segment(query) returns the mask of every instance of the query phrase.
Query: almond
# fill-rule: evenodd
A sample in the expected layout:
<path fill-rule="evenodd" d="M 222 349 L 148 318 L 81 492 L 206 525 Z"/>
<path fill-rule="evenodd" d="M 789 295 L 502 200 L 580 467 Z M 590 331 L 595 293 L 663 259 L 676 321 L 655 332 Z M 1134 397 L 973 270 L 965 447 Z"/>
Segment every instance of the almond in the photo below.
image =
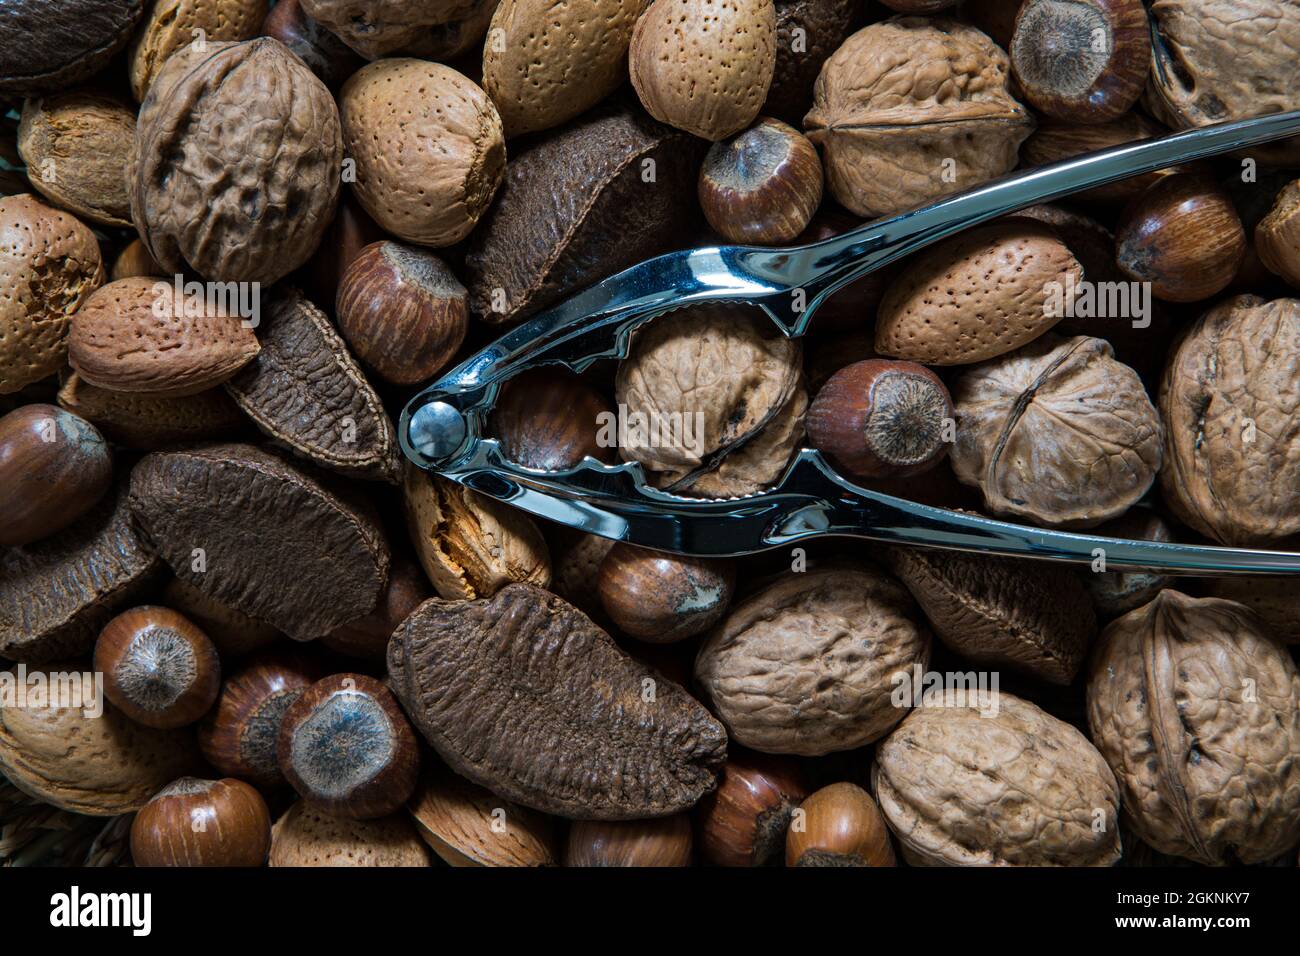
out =
<path fill-rule="evenodd" d="M 356 164 L 353 193 L 367 213 L 384 229 L 406 242 L 435 247 L 451 246 L 467 236 L 487 208 L 504 176 L 506 158 L 501 118 L 492 102 L 478 85 L 449 67 L 409 57 L 380 60 L 360 69 L 344 86 L 339 97 L 345 152 Z"/>
<path fill-rule="evenodd" d="M 648 0 L 596 0 L 581 4 L 556 4 L 550 0 L 503 0 L 493 16 L 483 54 L 483 86 L 499 110 L 507 137 L 554 127 L 580 114 L 613 92 L 626 79 L 626 56 L 634 25 Z"/>
<path fill-rule="evenodd" d="M 136 100 L 142 101 L 167 58 L 178 49 L 195 41 L 201 36 L 204 41 L 242 41 L 258 36 L 268 9 L 267 0 L 156 0 L 148 6 L 147 13 L 130 46 L 128 67 L 131 87 Z"/>
<path fill-rule="evenodd" d="M 185 296 L 177 296 L 174 283 L 147 277 L 133 277 L 110 283 L 95 292 L 74 318 L 69 337 L 69 362 L 86 382 L 109 390 L 170 397 L 195 395 L 225 381 L 256 356 L 260 348 L 254 332 L 239 317 L 228 315 L 222 307 L 203 309 L 209 314 L 193 315 L 193 304 Z"/>
<path fill-rule="evenodd" d="M 18 149 L 28 169 L 32 185 L 55 204 L 68 209 L 84 219 L 104 225 L 130 227 L 131 223 L 126 171 L 136 126 L 135 112 L 113 97 L 90 93 L 75 93 L 28 99 L 24 105 L 18 135 Z"/>
<path fill-rule="evenodd" d="M 711 141 L 723 140 L 747 127 L 757 116 L 767 96 L 774 74 L 776 54 L 776 15 L 773 0 L 655 0 L 635 25 L 629 52 L 630 78 L 643 106 L 656 119 Z"/>
<path fill-rule="evenodd" d="M 8 394 L 56 373 L 65 363 L 70 317 L 104 280 L 104 268 L 95 235 L 74 216 L 52 208 L 27 194 L 0 198 L 0 394 Z"/>
<path fill-rule="evenodd" d="M 1083 279 L 1082 266 L 1052 231 L 1025 223 L 991 225 L 972 230 L 917 257 L 887 291 L 879 309 L 875 346 L 880 354 L 933 365 L 962 365 L 981 361 L 1015 350 L 1048 330 L 1063 317 L 1048 307 L 1053 283 L 1078 285 Z"/>

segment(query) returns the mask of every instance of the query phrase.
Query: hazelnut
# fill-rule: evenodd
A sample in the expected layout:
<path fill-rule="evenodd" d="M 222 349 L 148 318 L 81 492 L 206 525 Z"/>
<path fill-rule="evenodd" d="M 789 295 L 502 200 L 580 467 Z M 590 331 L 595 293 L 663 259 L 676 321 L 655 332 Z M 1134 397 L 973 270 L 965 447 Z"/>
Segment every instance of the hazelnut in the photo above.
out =
<path fill-rule="evenodd" d="M 813 107 L 803 121 L 811 141 L 822 149 L 828 190 L 841 205 L 861 217 L 888 216 L 1000 176 L 1016 166 L 1018 146 L 1033 129 L 1031 114 L 1008 92 L 1009 67 L 1005 53 L 979 30 L 946 18 L 898 17 L 865 27 L 849 37 L 825 63 L 816 84 Z"/>
<path fill-rule="evenodd" d="M 339 329 L 358 358 L 387 381 L 400 385 L 415 385 L 430 379 L 452 359 L 464 339 L 468 323 L 467 291 L 443 261 L 424 249 L 382 240 L 364 247 L 341 273 L 336 299 L 336 316 Z"/>
<path fill-rule="evenodd" d="M 410 813 L 423 839 L 443 861 L 454 867 L 527 867 L 556 865 L 559 857 L 553 817 L 501 799 L 490 791 L 444 768 L 438 768 L 425 773 L 409 805 Z"/>
<path fill-rule="evenodd" d="M 51 405 L 31 403 L 0 417 L 0 488 L 4 489 L 6 504 L 0 523 L 0 548 L 26 545 L 62 529 L 87 512 L 107 491 L 112 482 L 112 457 L 108 446 L 95 426 L 76 415 Z"/>
<path fill-rule="evenodd" d="M 336 89 L 366 61 L 337 36 L 303 11 L 301 0 L 278 0 L 265 17 L 261 29 L 262 34 L 277 39 L 304 62 L 329 88 Z"/>
<path fill-rule="evenodd" d="M 173 578 L 163 589 L 163 600 L 166 605 L 180 612 L 200 626 L 223 657 L 236 657 L 248 654 L 280 639 L 283 635 L 272 626 L 262 623 L 209 596 L 193 585 L 178 578 Z"/>
<path fill-rule="evenodd" d="M 896 862 L 888 831 L 878 806 L 868 793 L 853 783 L 841 782 L 824 787 L 805 799 L 799 807 L 785 840 L 785 864 L 790 867 L 894 867 Z"/>
<path fill-rule="evenodd" d="M 613 821 L 578 820 L 571 823 L 562 862 L 565 867 L 689 867 L 692 861 L 692 831 L 689 814 L 682 813 L 670 816 L 641 820 Z"/>
<path fill-rule="evenodd" d="M 348 79 L 339 96 L 345 150 L 357 167 L 352 193 L 380 226 L 405 242 L 437 247 L 453 245 L 468 235 L 490 203 L 504 175 L 506 156 L 500 116 L 484 91 L 466 77 L 445 65 L 407 58 L 393 58 L 370 63 Z M 402 148 L 414 138 L 425 145 L 420 149 Z"/>
<path fill-rule="evenodd" d="M 388 641 L 393 632 L 412 611 L 429 596 L 429 583 L 418 565 L 403 554 L 397 553 L 393 558 L 387 584 L 374 611 L 358 620 L 343 625 L 321 638 L 321 643 L 334 650 L 350 656 L 382 660 L 385 655 Z"/>
<path fill-rule="evenodd" d="M 630 40 L 629 65 L 632 84 L 643 106 L 655 119 L 708 140 L 720 141 L 747 127 L 758 114 L 766 98 L 774 74 L 776 50 L 776 14 L 772 0 L 723 0 L 717 4 L 704 0 L 654 0 L 637 21 Z"/>
<path fill-rule="evenodd" d="M 1151 59 L 1151 47 L 1146 13 L 1141 0 L 1026 0 L 1019 9 L 1009 52 L 1014 75 L 1030 104 L 1053 118 L 1082 123 L 1098 123 L 1114 119 L 1129 111 L 1143 92 Z"/>
<path fill-rule="evenodd" d="M 1079 155 L 1168 134 L 1168 129 L 1136 112 L 1129 112 L 1115 119 L 1095 124 L 1085 124 L 1075 121 L 1048 120 L 1040 123 L 1021 148 L 1021 158 L 1026 166 L 1042 166 Z M 1087 202 L 1117 203 L 1131 201 L 1164 176 L 1177 171 L 1185 171 L 1187 167 L 1171 167 L 1166 169 L 1124 179 L 1077 194 L 1072 198 Z"/>
<path fill-rule="evenodd" d="M 405 812 L 371 820 L 358 820 L 331 815 L 298 800 L 274 823 L 268 865 L 272 867 L 429 867 L 430 863 L 428 851 Z"/>
<path fill-rule="evenodd" d="M 1148 492 L 1164 460 L 1162 424 L 1137 372 L 1115 360 L 1111 345 L 1103 339 L 1081 336 L 1066 339 L 1047 334 L 1019 350 L 967 370 L 953 387 L 957 433 L 950 459 L 957 479 L 982 491 L 986 508 L 995 514 L 1024 517 L 1048 527 L 1087 528 L 1122 514 Z"/>
<path fill-rule="evenodd" d="M 1271 210 L 1257 225 L 1254 232 L 1255 250 L 1266 268 L 1271 272 L 1281 277 L 1293 286 L 1300 288 L 1300 179 L 1287 184 L 1277 196 Z"/>
<path fill-rule="evenodd" d="M 0 395 L 13 393 L 32 383 L 55 374 L 64 366 L 67 354 L 67 336 L 72 316 L 104 279 L 104 270 L 98 243 L 92 231 L 73 216 L 48 206 L 29 195 L 0 196 Z M 50 271 L 51 262 L 60 262 L 60 268 Z"/>
<path fill-rule="evenodd" d="M 619 542 L 606 555 L 599 569 L 598 592 L 603 608 L 617 627 L 629 636 L 653 643 L 673 643 L 701 633 L 713 625 L 727 610 L 734 589 L 735 569 L 731 562 L 662 553 Z"/>
<path fill-rule="evenodd" d="M 108 390 L 166 397 L 192 396 L 223 383 L 256 357 L 260 349 L 257 335 L 247 322 L 219 307 L 196 314 L 174 283 L 150 277 L 134 277 L 112 282 L 95 291 L 73 317 L 68 339 L 68 359 L 83 381 Z"/>
<path fill-rule="evenodd" d="M 1153 295 L 1170 302 L 1194 302 L 1214 296 L 1229 286 L 1247 254 L 1244 228 L 1228 194 L 1207 177 L 1186 173 L 1161 177 L 1126 208 L 1116 231 L 1116 264 L 1131 279 L 1151 283 Z"/>
<path fill-rule="evenodd" d="M 130 839 L 132 862 L 139 867 L 259 867 L 265 864 L 271 844 L 271 823 L 268 807 L 258 791 L 245 782 L 231 778 L 212 780 L 183 777 L 163 788 L 138 812 L 131 826 Z"/>
<path fill-rule="evenodd" d="M 886 293 L 880 305 L 876 327 L 876 349 L 880 354 L 932 365 L 956 365 L 982 361 L 1011 351 L 1037 338 L 1061 320 L 1064 310 L 1049 309 L 1051 290 L 1077 286 L 1084 278 L 1083 268 L 1055 231 L 1041 224 L 1010 220 L 970 229 L 910 261 Z"/>
<path fill-rule="evenodd" d="M 507 459 L 526 468 L 545 470 L 560 470 L 574 467 L 588 456 L 607 463 L 614 462 L 616 441 L 605 435 L 604 420 L 613 420 L 613 409 L 605 397 L 583 380 L 567 370 L 551 367 L 542 367 L 525 371 L 505 384 L 492 412 L 492 430 L 501 442 L 502 452 Z"/>
<path fill-rule="evenodd" d="M 130 146 L 136 132 L 135 112 L 113 97 L 95 93 L 81 92 L 28 99 L 24 104 L 18 134 L 18 148 L 27 168 L 31 185 L 57 205 L 70 210 L 84 220 L 107 226 L 128 227 L 132 225 L 126 175 Z"/>
<path fill-rule="evenodd" d="M 364 210 L 350 192 L 344 194 L 339 204 L 337 214 L 313 257 L 305 269 L 310 301 L 330 303 L 335 301 L 342 274 L 364 247 L 385 238 L 385 233 Z"/>
<path fill-rule="evenodd" d="M 304 690 L 318 679 L 319 663 L 297 652 L 265 651 L 253 657 L 223 682 L 217 703 L 198 726 L 198 742 L 204 758 L 223 774 L 247 780 L 261 787 L 268 788 L 284 782 L 277 760 L 278 735 L 285 712 Z"/>
<path fill-rule="evenodd" d="M 137 238 L 128 243 L 114 259 L 109 278 L 113 282 L 126 278 L 146 276 L 162 276 L 163 270 L 154 260 L 148 249 L 141 240 Z"/>
<path fill-rule="evenodd" d="M 419 752 L 415 733 L 389 690 L 380 682 L 364 675 L 344 673 L 324 678 L 303 691 L 284 713 L 278 736 L 277 753 L 279 767 L 294 789 L 311 805 L 327 813 L 359 819 L 373 819 L 385 816 L 400 808 L 413 793 L 419 770 Z"/>
<path fill-rule="evenodd" d="M 1125 817 L 1139 837 L 1157 850 L 1208 865 L 1263 863 L 1291 849 L 1300 837 L 1300 676 L 1288 652 L 1263 631 L 1257 618 L 1245 606 L 1214 598 L 1197 599 L 1166 589 L 1150 603 L 1112 622 L 1102 635 L 1092 661 L 1087 690 L 1088 725 L 1094 741 L 1118 779 Z"/>
<path fill-rule="evenodd" d="M 779 865 L 785 852 L 786 834 L 793 812 L 809 792 L 800 764 L 788 758 L 738 751 L 729 755 L 718 790 L 703 799 L 696 810 L 701 857 L 710 864 L 733 867 L 750 867 Z"/>
<path fill-rule="evenodd" d="M 919 473 L 933 467 L 947 455 L 949 445 L 944 436 L 954 420 L 952 400 L 942 381 L 930 370 L 912 362 L 870 359 L 843 368 L 830 377 L 810 406 L 806 422 L 809 442 L 852 476 L 862 478 L 901 477 Z"/>
<path fill-rule="evenodd" d="M 699 199 L 709 225 L 730 242 L 775 245 L 791 242 L 804 231 L 821 202 L 823 177 L 820 158 L 811 143 L 799 131 L 776 119 L 760 118 L 753 126 L 729 139 L 714 143 L 706 155 L 699 177 Z"/>
<path fill-rule="evenodd" d="M 214 645 L 202 631 L 182 615 L 165 607 L 142 606 L 120 613 L 103 628 L 94 650 L 94 668 L 104 675 L 104 692 L 109 701 L 138 723 L 159 729 L 186 726 L 200 719 L 216 701 L 220 688 L 220 663 Z"/>

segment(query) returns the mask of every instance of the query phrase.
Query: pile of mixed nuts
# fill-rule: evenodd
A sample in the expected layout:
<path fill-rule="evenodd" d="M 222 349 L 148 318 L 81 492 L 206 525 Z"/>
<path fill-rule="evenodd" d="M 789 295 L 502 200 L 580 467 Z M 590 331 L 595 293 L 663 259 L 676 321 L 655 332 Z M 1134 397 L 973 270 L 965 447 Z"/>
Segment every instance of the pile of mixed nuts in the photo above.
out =
<path fill-rule="evenodd" d="M 1300 832 L 1300 588 L 1284 578 L 1193 579 L 1080 567 L 830 540 L 727 562 L 657 553 L 554 526 L 403 463 L 392 421 L 419 387 L 522 320 L 645 257 L 694 245 L 812 243 L 1020 169 L 1175 130 L 1300 107 L 1299 0 L 591 0 L 7 0 L 0 22 L 0 795 L 38 802 L 122 837 L 118 862 L 152 865 L 794 866 L 1296 864 Z M 625 361 L 528 371 L 504 388 L 489 426 L 510 458 L 532 469 L 635 460 L 655 486 L 689 497 L 730 498 L 771 488 L 798 449 L 811 445 L 862 487 L 1032 525 L 1143 539 L 1300 550 L 1300 139 L 1123 181 L 972 229 L 839 291 L 795 340 L 748 307 L 703 305 L 662 316 L 636 335 Z M 0 852 L 21 853 L 23 827 L 13 825 Z"/>

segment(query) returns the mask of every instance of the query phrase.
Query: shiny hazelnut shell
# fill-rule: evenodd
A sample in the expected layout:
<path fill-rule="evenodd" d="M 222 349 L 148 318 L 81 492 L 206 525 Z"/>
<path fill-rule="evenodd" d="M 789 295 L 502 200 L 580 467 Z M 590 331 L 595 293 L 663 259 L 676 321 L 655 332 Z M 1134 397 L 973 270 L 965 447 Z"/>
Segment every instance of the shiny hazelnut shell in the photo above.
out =
<path fill-rule="evenodd" d="M 799 764 L 790 758 L 745 752 L 733 752 L 727 761 L 718 789 L 701 801 L 696 810 L 699 848 L 702 858 L 713 865 L 736 867 L 779 865 L 784 859 L 786 835 L 792 813 L 810 793 Z"/>
<path fill-rule="evenodd" d="M 491 431 L 501 441 L 503 453 L 508 460 L 528 468 L 554 470 L 574 467 L 585 455 L 610 464 L 616 458 L 614 442 L 600 443 L 603 415 L 612 415 L 613 409 L 605 397 L 577 376 L 559 369 L 542 367 L 526 371 L 513 378 L 503 387 L 492 415 Z"/>
<path fill-rule="evenodd" d="M 164 606 L 143 606 L 128 610 L 111 619 L 99 634 L 94 651 L 94 670 L 103 674 L 103 689 L 107 700 L 138 724 L 163 729 L 182 727 L 197 721 L 212 707 L 221 687 L 221 671 L 218 653 L 207 635 L 188 618 Z"/>
<path fill-rule="evenodd" d="M 1101 123 L 1122 116 L 1137 102 L 1146 84 L 1151 61 L 1151 44 L 1147 15 L 1141 0 L 1026 0 L 1020 5 L 1009 50 L 1013 74 L 1029 104 L 1052 118 L 1081 123 Z"/>
<path fill-rule="evenodd" d="M 386 240 L 366 245 L 342 272 L 336 296 L 336 316 L 338 328 L 356 356 L 384 379 L 396 385 L 417 385 L 432 377 L 452 359 L 463 341 L 468 327 L 467 291 L 439 256 L 417 247 Z"/>
<path fill-rule="evenodd" d="M 367 62 L 340 39 L 305 13 L 299 0 L 278 0 L 264 19 L 261 34 L 279 40 L 331 89 L 336 90 L 346 79 Z"/>
<path fill-rule="evenodd" d="M 564 867 L 649 867 L 653 868 L 686 867 L 691 866 L 693 838 L 690 816 L 683 813 L 653 819 L 614 821 L 575 820 L 571 823 L 564 851 L 563 862 Z"/>
<path fill-rule="evenodd" d="M 1151 282 L 1153 295 L 1169 302 L 1193 302 L 1207 299 L 1222 291 L 1232 282 L 1246 255 L 1246 239 L 1242 222 L 1229 196 L 1215 182 L 1196 174 L 1182 174 L 1163 177 L 1127 207 L 1116 230 L 1116 264 L 1132 280 Z"/>
<path fill-rule="evenodd" d="M 788 831 L 786 843 L 786 866 L 865 867 L 894 867 L 896 862 L 887 827 L 876 803 L 866 791 L 852 783 L 842 782 L 819 789 L 803 802 Z"/>
<path fill-rule="evenodd" d="M 163 269 L 154 260 L 148 249 L 139 238 L 133 240 L 119 252 L 113 262 L 110 275 L 110 282 L 126 278 L 142 276 L 158 276 L 163 274 Z"/>
<path fill-rule="evenodd" d="M 811 142 L 796 129 L 778 120 L 762 116 L 753 126 L 730 138 L 713 144 L 704 159 L 698 182 L 699 201 L 710 226 L 728 241 L 745 244 L 774 245 L 791 242 L 805 230 L 820 205 L 823 189 L 823 172 L 820 157 Z"/>
<path fill-rule="evenodd" d="M 0 494 L 5 502 L 0 514 L 0 548 L 29 544 L 60 530 L 87 512 L 107 492 L 112 480 L 112 456 L 107 444 L 95 426 L 70 412 L 49 404 L 32 404 L 19 407 L 0 418 Z"/>
<path fill-rule="evenodd" d="M 866 359 L 839 370 L 826 381 L 809 408 L 806 423 L 810 444 L 828 456 L 832 463 L 855 478 L 905 477 L 929 470 L 947 455 L 950 443 L 945 440 L 945 422 L 954 420 L 953 403 L 946 387 L 932 371 L 916 363 L 884 359 Z"/>
<path fill-rule="evenodd" d="M 673 643 L 701 633 L 716 623 L 727 610 L 734 592 L 735 568 L 731 562 L 658 552 L 620 542 L 611 548 L 601 563 L 598 578 L 598 592 L 603 608 L 620 631 L 639 640 L 661 644 Z"/>
<path fill-rule="evenodd" d="M 417 783 L 420 759 L 416 735 L 393 695 L 383 683 L 365 675 L 346 673 L 328 676 L 310 686 L 287 708 L 280 726 L 277 750 L 278 762 L 284 776 L 306 802 L 325 813 L 355 819 L 376 819 L 397 811 L 411 796 Z"/>
<path fill-rule="evenodd" d="M 399 552 L 393 556 L 387 584 L 375 610 L 365 617 L 339 627 L 321 639 L 321 644 L 348 656 L 381 661 L 385 656 L 389 639 L 397 628 L 414 609 L 431 595 L 431 588 L 425 574 L 414 561 Z"/>
<path fill-rule="evenodd" d="M 217 702 L 200 723 L 197 736 L 200 749 L 205 759 L 223 774 L 246 780 L 262 788 L 274 787 L 285 783 L 277 762 L 278 733 L 286 710 L 304 690 L 322 676 L 318 660 L 295 650 L 265 650 L 250 656 L 243 666 L 224 680 Z"/>
<path fill-rule="evenodd" d="M 265 864 L 271 843 L 271 824 L 268 806 L 255 788 L 238 779 L 204 780 L 188 777 L 177 780 L 159 792 L 137 814 L 131 826 L 130 841 L 132 860 L 138 867 L 258 867 Z"/>

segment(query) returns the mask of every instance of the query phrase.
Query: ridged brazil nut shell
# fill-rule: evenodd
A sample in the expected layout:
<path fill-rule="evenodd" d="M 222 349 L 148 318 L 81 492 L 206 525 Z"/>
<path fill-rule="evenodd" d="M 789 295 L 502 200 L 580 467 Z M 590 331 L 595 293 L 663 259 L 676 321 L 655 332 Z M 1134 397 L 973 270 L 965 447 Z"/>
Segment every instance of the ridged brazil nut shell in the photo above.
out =
<path fill-rule="evenodd" d="M 406 57 L 376 61 L 356 72 L 343 87 L 339 99 L 347 154 L 357 165 L 353 193 L 367 213 L 384 229 L 407 242 L 436 247 L 449 246 L 466 237 L 489 205 L 505 173 L 505 149 L 501 119 L 494 104 L 480 87 L 458 72 L 441 64 Z"/>
<path fill-rule="evenodd" d="M 607 634 L 566 601 L 530 584 L 511 584 L 486 601 L 425 601 L 395 632 L 388 648 L 388 680 L 412 721 L 453 770 L 509 800 L 546 812 L 578 819 L 638 819 L 670 815 L 687 809 L 716 787 L 728 742 L 722 726 L 685 690 L 623 653 Z"/>

